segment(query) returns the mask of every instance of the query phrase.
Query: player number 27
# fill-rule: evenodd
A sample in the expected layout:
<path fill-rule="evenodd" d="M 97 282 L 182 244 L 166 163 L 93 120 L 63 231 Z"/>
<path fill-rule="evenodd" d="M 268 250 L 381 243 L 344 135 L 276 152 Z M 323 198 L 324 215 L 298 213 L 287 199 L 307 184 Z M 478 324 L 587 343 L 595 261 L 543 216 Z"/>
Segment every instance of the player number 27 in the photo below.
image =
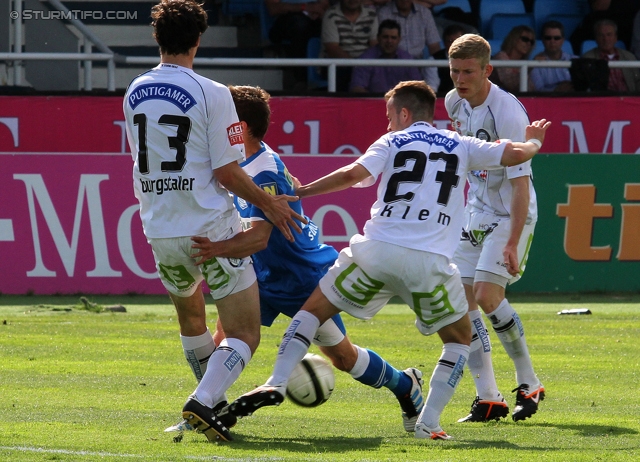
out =
<path fill-rule="evenodd" d="M 415 194 L 410 191 L 403 194 L 398 194 L 398 189 L 401 183 L 422 183 L 427 164 L 427 157 L 425 153 L 418 151 L 407 150 L 409 151 L 399 151 L 394 158 L 394 168 L 400 168 L 408 165 L 408 161 L 414 160 L 412 170 L 405 170 L 392 174 L 389 179 L 383 199 L 386 204 L 403 200 L 410 201 L 414 198 Z M 445 162 L 445 171 L 437 171 L 435 179 L 441 186 L 438 194 L 437 203 L 446 206 L 449 200 L 452 188 L 458 185 L 460 176 L 456 174 L 459 157 L 455 154 L 449 154 L 441 152 L 433 152 L 429 154 L 428 160 L 435 162 L 442 160 Z"/>
<path fill-rule="evenodd" d="M 161 170 L 165 172 L 173 172 L 182 171 L 186 160 L 186 145 L 189 136 L 191 125 L 191 121 L 188 117 L 166 114 L 159 118 L 158 123 L 162 125 L 171 125 L 177 127 L 176 136 L 167 137 L 169 147 L 176 150 L 175 161 L 161 161 Z M 148 174 L 150 171 L 146 136 L 147 132 L 147 115 L 142 114 L 135 114 L 133 118 L 134 125 L 138 126 L 138 167 L 141 174 Z"/>

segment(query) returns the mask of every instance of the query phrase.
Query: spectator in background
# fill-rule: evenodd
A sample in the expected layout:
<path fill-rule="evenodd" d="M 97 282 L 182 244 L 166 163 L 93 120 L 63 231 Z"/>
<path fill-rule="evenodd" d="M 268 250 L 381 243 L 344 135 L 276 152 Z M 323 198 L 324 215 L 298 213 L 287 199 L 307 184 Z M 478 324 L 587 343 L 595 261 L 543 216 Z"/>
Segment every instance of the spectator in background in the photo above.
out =
<path fill-rule="evenodd" d="M 310 38 L 320 36 L 321 31 L 322 17 L 329 6 L 329 0 L 322 0 L 303 2 L 299 0 L 264 0 L 268 14 L 276 19 L 269 31 L 269 38 L 272 43 L 281 47 L 285 57 L 290 58 L 305 58 L 307 54 L 307 45 Z M 291 69 L 296 82 L 306 82 L 307 71 L 305 67 Z"/>
<path fill-rule="evenodd" d="M 577 56 L 564 52 L 562 48 L 565 40 L 564 33 L 564 26 L 559 21 L 548 21 L 542 25 L 542 38 L 544 47 L 544 51 L 534 57 L 535 60 L 542 61 L 549 61 L 556 60 L 569 61 Z M 532 90 L 539 91 L 555 91 L 560 92 L 573 91 L 573 87 L 571 81 L 571 76 L 568 68 L 552 68 L 538 67 L 531 70 L 530 81 L 532 86 Z"/>
<path fill-rule="evenodd" d="M 385 93 L 401 81 L 422 80 L 422 76 L 418 67 L 370 67 L 358 66 L 353 69 L 350 91 L 361 93 L 365 92 L 372 93 Z M 401 27 L 396 21 L 388 19 L 380 22 L 377 38 L 378 44 L 365 51 L 359 58 L 364 59 L 414 59 L 406 51 L 397 49 L 401 38 Z"/>
<path fill-rule="evenodd" d="M 618 39 L 623 41 L 626 47 L 630 47 L 632 32 L 633 22 L 635 15 L 640 9 L 640 0 L 589 0 L 590 9 L 590 13 L 586 15 L 580 25 L 571 36 L 571 41 L 574 51 L 579 52 L 583 41 L 586 40 L 594 40 L 594 26 L 597 21 L 604 19 L 609 19 L 615 21 L 618 26 Z"/>
<path fill-rule="evenodd" d="M 415 59 L 432 58 L 435 53 L 441 49 L 440 37 L 432 14 L 429 8 L 419 4 L 415 4 L 412 0 L 393 0 L 378 10 L 378 20 L 393 19 L 400 25 L 403 33 L 399 48 L 408 52 Z M 438 88 L 439 81 L 437 67 L 427 67 L 422 69 L 423 78 L 432 88 Z"/>
<path fill-rule="evenodd" d="M 292 0 L 265 0 L 266 10 L 275 20 L 269 32 L 269 39 L 275 44 L 281 44 L 286 43 L 287 57 L 306 57 L 307 42 L 311 37 L 320 37 L 322 17 L 329 6 L 329 0 L 322 0 L 303 2 Z"/>
<path fill-rule="evenodd" d="M 636 15 L 634 20 L 631 44 L 631 51 L 635 54 L 636 58 L 640 60 L 640 10 Z"/>
<path fill-rule="evenodd" d="M 495 60 L 528 60 L 535 43 L 535 32 L 531 27 L 524 25 L 514 26 L 502 43 L 501 50 L 492 58 Z M 490 78 L 501 87 L 506 90 L 513 93 L 519 91 L 520 87 L 520 67 L 497 67 Z"/>
<path fill-rule="evenodd" d="M 375 8 L 371 6 L 363 6 L 363 0 L 340 0 L 340 2 L 330 7 L 325 14 L 322 21 L 322 31 L 323 57 L 346 59 L 359 57 L 367 48 L 376 45 L 376 35 L 378 27 L 378 21 Z M 352 68 L 340 66 L 337 69 L 337 77 L 336 87 L 338 91 L 348 91 L 351 78 Z"/>
<path fill-rule="evenodd" d="M 635 61 L 636 57 L 630 52 L 616 47 L 615 45 L 618 40 L 616 23 L 608 19 L 603 19 L 595 23 L 594 30 L 597 47 L 588 51 L 582 55 L 583 58 L 602 59 L 609 61 Z M 608 90 L 619 92 L 634 92 L 640 88 L 640 76 L 639 69 L 627 68 L 610 68 L 609 73 Z"/>
<path fill-rule="evenodd" d="M 449 58 L 448 51 L 452 43 L 460 36 L 464 35 L 465 31 L 463 26 L 457 24 L 453 24 L 446 27 L 443 33 L 444 48 L 440 50 L 433 55 L 434 59 L 439 60 L 448 60 Z M 438 67 L 438 74 L 440 81 L 438 89 L 438 93 L 446 94 L 446 93 L 454 88 L 454 85 L 450 75 L 449 66 L 445 67 Z"/>
<path fill-rule="evenodd" d="M 448 1 L 446 0 L 416 0 L 416 3 L 418 3 L 426 7 L 431 9 L 432 8 L 439 5 L 444 4 Z"/>

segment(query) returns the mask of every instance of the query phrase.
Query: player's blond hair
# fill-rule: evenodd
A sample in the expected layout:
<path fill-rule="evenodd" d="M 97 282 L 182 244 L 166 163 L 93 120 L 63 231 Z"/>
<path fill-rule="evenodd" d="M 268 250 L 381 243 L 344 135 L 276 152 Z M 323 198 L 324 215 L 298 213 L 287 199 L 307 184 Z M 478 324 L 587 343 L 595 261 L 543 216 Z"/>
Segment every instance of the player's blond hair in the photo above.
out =
<path fill-rule="evenodd" d="M 478 59 L 478 60 L 482 69 L 489 63 L 491 56 L 491 46 L 484 38 L 476 34 L 465 34 L 455 40 L 449 49 L 449 59 Z"/>
<path fill-rule="evenodd" d="M 435 108 L 436 95 L 433 89 L 423 81 L 404 81 L 399 83 L 385 94 L 385 102 L 393 98 L 393 104 L 398 113 L 404 108 L 410 112 L 414 121 L 426 121 L 431 122 L 433 119 Z"/>

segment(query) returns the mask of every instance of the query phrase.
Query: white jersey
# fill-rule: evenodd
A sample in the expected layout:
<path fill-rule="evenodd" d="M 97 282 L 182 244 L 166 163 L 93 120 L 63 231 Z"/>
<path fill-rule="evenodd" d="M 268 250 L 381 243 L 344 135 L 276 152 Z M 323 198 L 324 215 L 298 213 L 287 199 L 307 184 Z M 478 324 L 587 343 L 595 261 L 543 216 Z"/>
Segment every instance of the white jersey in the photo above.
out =
<path fill-rule="evenodd" d="M 381 179 L 377 192 L 377 199 L 371 209 L 371 218 L 365 223 L 364 232 L 366 238 L 390 243 L 409 248 L 436 253 L 451 258 L 460 238 L 459 230 L 463 227 L 464 193 L 464 176 L 470 169 L 491 169 L 502 168 L 500 164 L 505 145 L 490 143 L 471 137 L 463 137 L 452 131 L 440 130 L 425 122 L 417 122 L 404 130 L 387 133 L 368 148 L 367 152 L 356 161 L 370 172 L 372 176 L 355 186 L 371 186 L 381 174 Z"/>
<path fill-rule="evenodd" d="M 524 107 L 514 96 L 491 83 L 490 91 L 484 103 L 474 108 L 453 89 L 445 96 L 445 106 L 455 131 L 464 136 L 472 136 L 487 141 L 495 141 L 501 139 L 525 142 L 525 128 L 530 122 Z M 483 170 L 474 170 L 468 173 L 469 190 L 467 202 L 470 208 L 500 216 L 510 216 L 512 190 L 511 179 L 523 176 L 529 176 L 530 201 L 528 210 L 527 223 L 535 222 L 537 218 L 537 204 L 535 191 L 531 180 L 532 176 L 531 160 L 522 164 L 491 171 Z"/>
<path fill-rule="evenodd" d="M 135 194 L 140 203 L 140 214 L 145 234 L 149 238 L 162 238 L 201 235 L 213 227 L 213 222 L 224 213 L 235 212 L 232 196 L 214 179 L 213 170 L 233 162 L 245 160 L 242 132 L 231 95 L 227 87 L 198 75 L 190 69 L 175 65 L 161 64 L 155 68 L 135 78 L 127 89 L 124 100 L 124 110 L 127 136 L 134 161 L 133 177 Z"/>

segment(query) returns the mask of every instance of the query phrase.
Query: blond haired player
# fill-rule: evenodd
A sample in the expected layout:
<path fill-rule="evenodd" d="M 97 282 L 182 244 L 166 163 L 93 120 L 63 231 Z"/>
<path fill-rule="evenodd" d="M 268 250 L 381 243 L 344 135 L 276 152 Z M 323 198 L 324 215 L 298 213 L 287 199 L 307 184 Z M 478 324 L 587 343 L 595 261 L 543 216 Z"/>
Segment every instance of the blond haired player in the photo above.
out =
<path fill-rule="evenodd" d="M 516 368 L 516 403 L 512 416 L 514 421 L 523 420 L 535 413 L 545 393 L 544 387 L 534 372 L 520 318 L 505 297 L 505 286 L 518 280 L 525 268 L 537 218 L 536 196 L 532 181 L 531 161 L 497 170 L 474 169 L 468 173 L 469 190 L 461 241 L 452 260 L 459 268 L 469 304 L 469 314 L 473 328 L 473 333 L 468 365 L 475 381 L 477 396 L 468 415 L 459 422 L 497 420 L 508 415 L 509 408 L 496 383 L 491 358 L 491 344 L 478 304 L 490 320 L 492 327 Z M 512 95 L 490 82 L 488 78 L 493 69 L 490 63 L 491 49 L 487 41 L 478 35 L 466 34 L 455 40 L 449 50 L 450 74 L 455 87 L 445 96 L 445 105 L 455 131 L 462 135 L 471 136 L 487 141 L 495 141 L 501 138 L 524 142 L 529 118 L 523 105 Z"/>

